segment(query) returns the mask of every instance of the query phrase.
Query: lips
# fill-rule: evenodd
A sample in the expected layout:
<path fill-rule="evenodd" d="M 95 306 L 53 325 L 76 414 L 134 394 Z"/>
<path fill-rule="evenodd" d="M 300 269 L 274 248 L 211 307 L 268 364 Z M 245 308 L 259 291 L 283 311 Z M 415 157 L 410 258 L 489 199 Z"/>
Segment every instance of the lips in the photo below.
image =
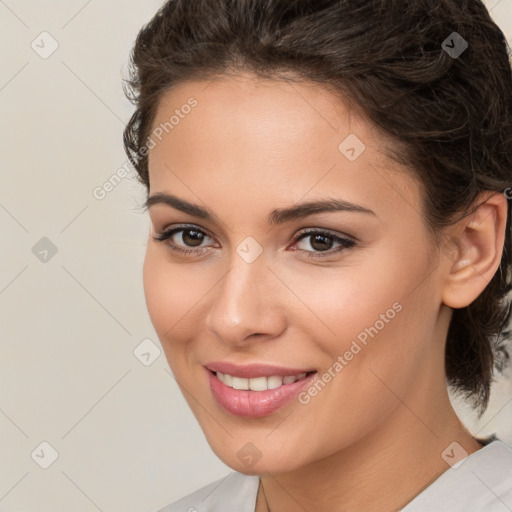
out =
<path fill-rule="evenodd" d="M 233 363 L 220 361 L 205 364 L 205 367 L 211 371 L 229 375 L 241 378 L 250 378 L 280 376 L 282 377 L 289 376 L 296 376 L 304 373 L 308 373 L 316 371 L 314 368 L 299 368 L 301 367 L 292 368 L 261 363 L 256 363 L 245 365 L 241 365 Z"/>
<path fill-rule="evenodd" d="M 305 388 L 317 379 L 317 371 L 305 368 L 289 368 L 264 364 L 238 365 L 226 362 L 212 362 L 204 366 L 205 372 L 212 396 L 225 411 L 234 415 L 249 418 L 256 418 L 269 415 L 288 404 Z M 259 390 L 247 389 L 247 380 L 250 388 L 256 383 Z M 292 376 L 300 376 L 300 380 L 295 380 Z M 266 381 L 265 386 L 261 385 L 260 380 Z M 240 386 L 232 387 L 233 384 L 243 384 Z M 275 380 L 280 381 L 271 385 Z"/>
<path fill-rule="evenodd" d="M 284 384 L 277 388 L 264 391 L 238 390 L 232 388 L 226 385 L 222 382 L 210 371 L 205 369 L 211 392 L 213 397 L 222 408 L 225 411 L 233 415 L 249 418 L 257 418 L 269 415 L 288 404 L 304 389 L 311 384 L 317 375 L 315 371 L 304 378 L 291 384 Z M 296 400 L 295 404 L 296 408 L 300 404 Z"/>

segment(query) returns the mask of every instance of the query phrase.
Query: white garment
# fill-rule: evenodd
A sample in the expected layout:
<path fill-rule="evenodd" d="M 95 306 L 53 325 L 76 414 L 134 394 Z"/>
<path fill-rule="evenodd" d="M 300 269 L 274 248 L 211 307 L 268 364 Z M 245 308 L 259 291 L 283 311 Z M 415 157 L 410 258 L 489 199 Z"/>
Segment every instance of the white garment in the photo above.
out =
<path fill-rule="evenodd" d="M 493 436 L 490 442 L 458 463 L 454 467 L 450 467 L 402 509 L 402 512 L 512 512 L 512 448 Z M 259 476 L 249 476 L 234 471 L 222 478 L 161 509 L 156 512 L 254 512 L 259 481 Z"/>

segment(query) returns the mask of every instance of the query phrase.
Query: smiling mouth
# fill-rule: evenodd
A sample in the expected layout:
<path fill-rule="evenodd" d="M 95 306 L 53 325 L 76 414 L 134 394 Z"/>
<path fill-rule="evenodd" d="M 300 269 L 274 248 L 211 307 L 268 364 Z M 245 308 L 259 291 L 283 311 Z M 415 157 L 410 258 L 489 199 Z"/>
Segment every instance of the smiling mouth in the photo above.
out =
<path fill-rule="evenodd" d="M 261 391 L 276 389 L 284 385 L 288 385 L 304 379 L 317 371 L 304 372 L 296 375 L 291 375 L 283 376 L 275 375 L 267 377 L 264 376 L 251 378 L 245 378 L 233 376 L 226 373 L 217 372 L 209 370 L 220 381 L 227 386 L 236 390 Z"/>

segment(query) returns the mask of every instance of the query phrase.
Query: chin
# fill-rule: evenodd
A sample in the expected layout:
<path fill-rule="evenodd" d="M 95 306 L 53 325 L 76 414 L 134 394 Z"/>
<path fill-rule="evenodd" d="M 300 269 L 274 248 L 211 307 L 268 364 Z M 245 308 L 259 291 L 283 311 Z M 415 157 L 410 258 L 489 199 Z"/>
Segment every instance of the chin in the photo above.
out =
<path fill-rule="evenodd" d="M 297 455 L 281 453 L 276 450 L 270 449 L 266 446 L 265 451 L 261 451 L 251 442 L 233 444 L 227 450 L 225 445 L 218 448 L 210 445 L 213 451 L 221 461 L 233 470 L 246 475 L 261 475 L 270 473 L 275 474 L 296 470 L 306 463 L 303 459 L 299 460 Z M 241 444 L 239 449 L 238 444 Z M 237 449 L 232 447 L 237 446 Z"/>

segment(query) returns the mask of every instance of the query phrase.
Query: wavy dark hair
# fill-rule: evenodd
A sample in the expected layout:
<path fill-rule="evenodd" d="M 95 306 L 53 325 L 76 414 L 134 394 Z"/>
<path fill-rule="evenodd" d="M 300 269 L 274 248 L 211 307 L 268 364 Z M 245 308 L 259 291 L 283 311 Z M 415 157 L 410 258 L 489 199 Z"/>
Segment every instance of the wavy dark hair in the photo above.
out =
<path fill-rule="evenodd" d="M 124 131 L 124 147 L 141 183 L 149 190 L 147 146 L 159 101 L 169 88 L 188 80 L 210 79 L 247 70 L 264 78 L 317 82 L 337 92 L 391 141 L 389 156 L 409 167 L 422 186 L 422 207 L 429 233 L 439 246 L 446 228 L 472 211 L 484 191 L 506 192 L 512 184 L 512 78 L 510 49 L 504 35 L 480 0 L 168 0 L 140 31 L 130 56 L 129 77 L 123 84 L 125 94 L 136 108 Z M 487 407 L 495 369 L 502 372 L 511 358 L 506 345 L 509 335 L 512 250 L 510 201 L 508 201 L 506 233 L 500 267 L 479 297 L 466 307 L 454 310 L 446 341 L 445 363 L 447 382 L 455 393 L 462 394 L 481 415 Z M 454 31 L 469 44 L 460 55 L 450 53 L 447 48 L 455 48 Z"/>

